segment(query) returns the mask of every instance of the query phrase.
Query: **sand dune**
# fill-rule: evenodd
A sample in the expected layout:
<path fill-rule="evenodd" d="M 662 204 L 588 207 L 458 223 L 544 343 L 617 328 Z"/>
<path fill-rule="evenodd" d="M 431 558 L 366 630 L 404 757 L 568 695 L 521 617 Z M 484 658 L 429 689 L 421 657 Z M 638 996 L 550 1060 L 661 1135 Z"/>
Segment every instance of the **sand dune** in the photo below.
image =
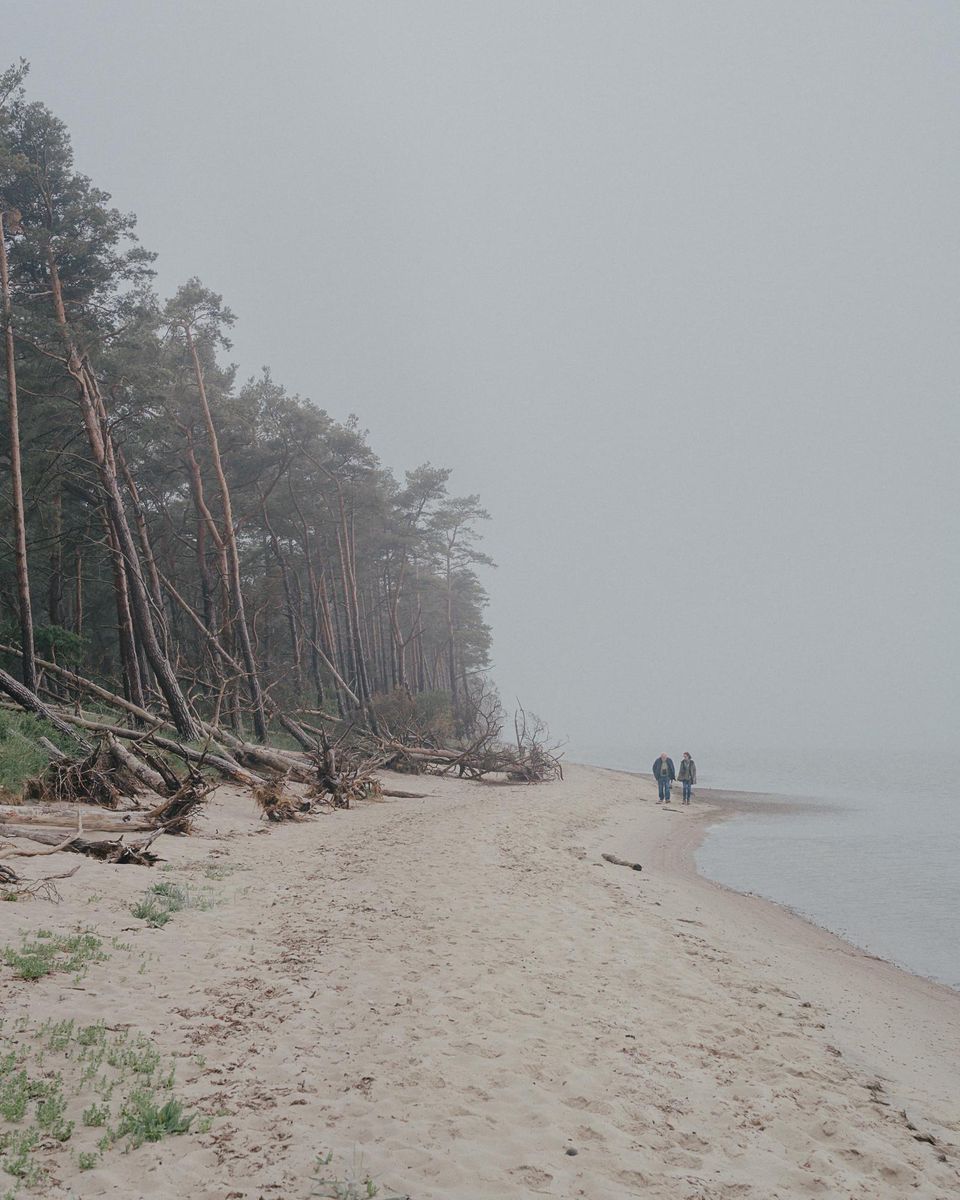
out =
<path fill-rule="evenodd" d="M 309 1197 L 316 1154 L 330 1150 L 336 1164 L 372 1174 L 382 1189 L 422 1200 L 494 1200 L 530 1196 L 703 1200 L 913 1196 L 943 1200 L 960 1193 L 960 996 L 877 962 L 770 905 L 720 890 L 693 875 L 688 856 L 711 812 L 703 803 L 679 812 L 655 807 L 650 783 L 613 772 L 570 767 L 565 783 L 526 789 L 421 779 L 425 799 L 388 801 L 263 833 L 249 800 L 222 788 L 199 837 L 165 840 L 166 873 L 88 864 L 61 885 L 63 904 L 4 905 L 2 941 L 14 945 L 20 930 L 92 928 L 121 942 L 80 980 L 58 973 L 27 984 L 1 966 L 5 1039 L 23 1042 L 45 1017 L 142 1029 L 166 1055 L 179 1054 L 176 1093 L 213 1119 L 208 1131 L 175 1136 L 124 1153 L 108 1149 L 92 1169 L 79 1172 L 70 1143 L 46 1148 L 47 1196 L 214 1200 Z M 150 929 L 130 916 L 129 903 L 160 878 L 203 886 L 213 907 L 180 912 L 164 929 Z M 643 861 L 640 874 L 601 861 L 603 851 Z"/>

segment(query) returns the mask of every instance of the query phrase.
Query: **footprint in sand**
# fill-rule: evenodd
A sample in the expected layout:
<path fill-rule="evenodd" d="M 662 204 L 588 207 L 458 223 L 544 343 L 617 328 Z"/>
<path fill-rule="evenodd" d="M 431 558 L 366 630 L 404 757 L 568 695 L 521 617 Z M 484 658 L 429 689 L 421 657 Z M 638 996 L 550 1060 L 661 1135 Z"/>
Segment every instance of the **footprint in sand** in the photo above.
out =
<path fill-rule="evenodd" d="M 524 1164 L 511 1170 L 510 1173 L 526 1186 L 532 1188 L 542 1188 L 548 1186 L 553 1180 L 553 1176 L 549 1173 L 533 1166 Z"/>
<path fill-rule="evenodd" d="M 630 1170 L 623 1170 L 615 1173 L 614 1177 L 617 1181 L 625 1186 L 632 1188 L 645 1188 L 649 1187 L 650 1182 L 649 1178 L 640 1171 Z"/>
<path fill-rule="evenodd" d="M 596 1144 L 605 1142 L 605 1138 L 603 1134 L 589 1126 L 581 1126 L 576 1131 L 575 1140 L 584 1143 Z"/>
<path fill-rule="evenodd" d="M 609 1115 L 612 1111 L 611 1106 L 601 1101 L 592 1101 L 583 1096 L 568 1097 L 562 1101 L 567 1107 L 583 1111 L 590 1111 L 600 1115 Z"/>

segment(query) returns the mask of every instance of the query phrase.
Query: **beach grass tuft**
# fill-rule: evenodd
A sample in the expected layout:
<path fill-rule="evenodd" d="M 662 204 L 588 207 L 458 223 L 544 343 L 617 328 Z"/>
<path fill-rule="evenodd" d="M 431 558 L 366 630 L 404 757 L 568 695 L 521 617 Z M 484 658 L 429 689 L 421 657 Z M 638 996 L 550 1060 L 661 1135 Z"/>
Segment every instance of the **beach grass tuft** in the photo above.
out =
<path fill-rule="evenodd" d="M 57 971 L 80 973 L 91 962 L 105 961 L 108 957 L 101 949 L 102 943 L 100 938 L 88 931 L 70 935 L 58 935 L 46 930 L 41 930 L 32 938 L 24 937 L 19 948 L 7 946 L 2 949 L 2 960 L 13 968 L 18 978 L 26 980 L 34 980 Z"/>
<path fill-rule="evenodd" d="M 317 1200 L 385 1200 L 411 1200 L 408 1196 L 395 1193 L 381 1194 L 381 1189 L 369 1172 L 364 1169 L 362 1158 L 356 1156 L 351 1167 L 347 1168 L 343 1175 L 332 1169 L 334 1156 L 331 1150 L 316 1157 L 311 1197 Z"/>
<path fill-rule="evenodd" d="M 171 920 L 174 915 L 187 909 L 208 910 L 213 907 L 213 899 L 208 890 L 195 891 L 187 885 L 166 881 L 152 885 L 141 899 L 132 905 L 130 910 L 133 916 L 144 921 L 152 927 L 162 928 Z"/>

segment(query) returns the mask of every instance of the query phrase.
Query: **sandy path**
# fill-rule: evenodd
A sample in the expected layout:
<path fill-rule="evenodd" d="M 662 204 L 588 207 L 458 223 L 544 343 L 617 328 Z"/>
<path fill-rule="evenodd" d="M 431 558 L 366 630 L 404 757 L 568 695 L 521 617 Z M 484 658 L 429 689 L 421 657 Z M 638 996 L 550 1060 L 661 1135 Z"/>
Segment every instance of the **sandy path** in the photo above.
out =
<path fill-rule="evenodd" d="M 259 834 L 249 801 L 220 793 L 204 837 L 166 841 L 171 878 L 192 878 L 190 863 L 218 861 L 234 872 L 215 884 L 217 907 L 182 913 L 165 930 L 133 929 L 126 904 L 146 886 L 145 871 L 84 864 L 57 911 L 35 904 L 2 914 L 14 928 L 81 923 L 124 937 L 133 949 L 93 968 L 78 989 L 52 976 L 27 986 L 2 976 L 7 1012 L 134 1021 L 168 1049 L 190 1051 L 178 1074 L 182 1096 L 216 1117 L 212 1130 L 105 1157 L 99 1168 L 78 1176 L 61 1154 L 55 1198 L 307 1198 L 314 1155 L 329 1148 L 348 1165 L 356 1153 L 381 1184 L 421 1200 L 497 1200 L 525 1196 L 666 1199 L 837 1197 L 952 1197 L 960 1192 L 956 1147 L 960 1116 L 956 1047 L 960 997 L 872 961 L 769 905 L 724 892 L 692 876 L 686 863 L 704 808 L 668 814 L 652 805 L 650 784 L 610 772 L 572 767 L 564 785 L 500 789 L 436 779 L 416 783 L 430 798 L 382 803 Z M 644 860 L 642 875 L 599 862 L 602 850 Z M 900 1112 L 902 1096 L 918 1133 L 934 1132 L 939 1144 L 919 1143 Z M 882 1055 L 882 1009 L 900 1014 Z M 918 1053 L 938 1067 L 925 1073 L 912 1068 Z M 884 1067 L 884 1090 L 870 1088 Z M 146 976 L 134 968 L 151 954 Z"/>

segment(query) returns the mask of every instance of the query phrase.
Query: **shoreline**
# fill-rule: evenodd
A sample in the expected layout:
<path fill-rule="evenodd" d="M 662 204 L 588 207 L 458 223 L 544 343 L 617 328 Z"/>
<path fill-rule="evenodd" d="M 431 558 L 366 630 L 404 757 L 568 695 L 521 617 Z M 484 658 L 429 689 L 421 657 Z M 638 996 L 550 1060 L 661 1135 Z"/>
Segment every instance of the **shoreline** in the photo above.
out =
<path fill-rule="evenodd" d="M 696 864 L 696 854 L 712 826 L 742 815 L 783 815 L 797 812 L 836 811 L 841 807 L 829 801 L 810 797 L 732 789 L 699 787 L 694 794 L 696 803 L 713 810 L 713 817 L 700 823 L 700 835 L 695 843 L 688 847 L 689 867 L 697 877 L 723 892 L 768 904 L 834 939 L 859 956 L 884 963 L 915 978 L 959 996 L 960 989 L 926 974 L 892 958 L 871 951 L 844 934 L 831 929 L 814 918 L 789 904 L 757 892 L 742 890 L 704 874 Z M 645 780 L 653 784 L 653 777 L 648 773 L 621 771 L 617 768 L 602 767 L 598 769 Z M 679 804 L 672 802 L 668 811 L 685 811 Z"/>
<path fill-rule="evenodd" d="M 702 788 L 690 807 L 662 806 L 657 811 L 688 820 L 686 829 L 678 824 L 653 844 L 652 864 L 669 872 L 695 892 L 720 898 L 732 921 L 745 921 L 754 937 L 789 946 L 794 953 L 780 959 L 778 964 L 796 988 L 802 988 L 833 1013 L 830 1025 L 844 1053 L 865 1070 L 888 1083 L 895 1103 L 913 1105 L 935 1085 L 942 1103 L 956 1095 L 958 1073 L 955 1066 L 942 1071 L 942 1047 L 927 1031 L 941 1023 L 954 1026 L 955 1053 L 960 1053 L 960 991 L 871 952 L 782 903 L 754 893 L 740 891 L 700 873 L 695 853 L 714 824 L 745 813 L 830 807 L 800 798 L 770 798 L 770 794 Z M 846 1008 L 844 998 L 857 991 L 894 998 L 873 1007 L 860 1003 Z M 920 1023 L 912 1030 L 899 1027 L 892 1041 L 891 1007 L 904 1014 L 912 1011 Z M 849 983 L 831 978 L 821 967 L 841 960 L 850 975 Z M 647 782 L 655 799 L 653 777 L 627 772 L 627 776 Z M 953 1121 L 940 1132 L 956 1134 L 960 1126 Z M 795 956 L 798 962 L 792 970 L 785 959 Z M 899 1054 L 892 1056 L 891 1047 L 899 1041 Z"/>

